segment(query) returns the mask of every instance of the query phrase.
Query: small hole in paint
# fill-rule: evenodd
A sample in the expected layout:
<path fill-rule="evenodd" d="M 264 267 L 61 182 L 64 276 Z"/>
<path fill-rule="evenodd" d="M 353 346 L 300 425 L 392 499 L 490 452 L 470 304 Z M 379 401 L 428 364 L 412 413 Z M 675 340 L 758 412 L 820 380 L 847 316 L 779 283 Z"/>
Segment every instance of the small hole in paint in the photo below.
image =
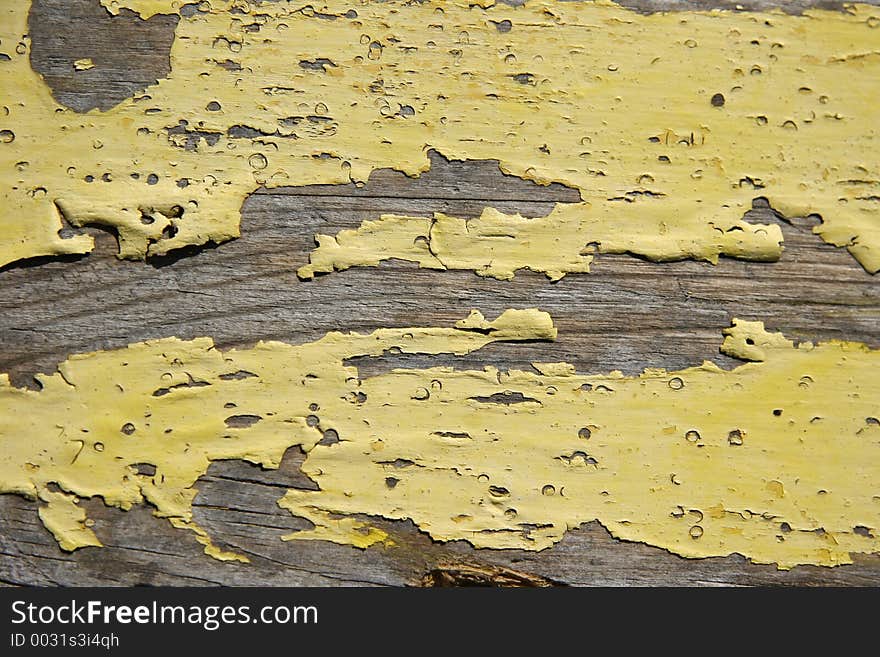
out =
<path fill-rule="evenodd" d="M 322 439 L 317 443 L 323 446 L 327 446 L 335 444 L 341 442 L 337 431 L 333 429 L 327 429 L 323 434 Z"/>
<path fill-rule="evenodd" d="M 157 469 L 155 465 L 148 463 L 138 463 L 133 465 L 136 470 L 138 475 L 147 476 L 151 477 L 156 475 Z"/>

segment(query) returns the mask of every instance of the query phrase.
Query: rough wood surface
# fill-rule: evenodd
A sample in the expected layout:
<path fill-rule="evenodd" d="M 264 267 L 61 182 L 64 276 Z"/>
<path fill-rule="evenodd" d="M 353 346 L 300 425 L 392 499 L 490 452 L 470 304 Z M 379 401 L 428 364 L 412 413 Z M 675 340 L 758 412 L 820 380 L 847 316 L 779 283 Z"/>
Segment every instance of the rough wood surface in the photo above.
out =
<path fill-rule="evenodd" d="M 438 211 L 474 217 L 487 205 L 532 216 L 546 214 L 554 202 L 576 200 L 576 193 L 561 186 L 541 187 L 501 174 L 494 162 L 451 163 L 433 155 L 431 171 L 416 180 L 391 171 L 376 172 L 366 186 L 304 187 L 258 192 L 245 202 L 241 239 L 213 248 L 197 249 L 146 262 L 117 261 L 114 236 L 89 228 L 99 244 L 92 256 L 37 260 L 0 269 L 0 366 L 18 385 L 31 385 L 34 372 L 50 372 L 70 353 L 117 347 L 147 338 L 212 336 L 220 346 L 249 345 L 262 338 L 302 343 L 332 330 L 371 330 L 382 326 L 447 325 L 476 307 L 489 315 L 510 307 L 538 306 L 555 316 L 561 335 L 555 344 L 494 345 L 466 357 L 441 359 L 459 366 L 523 367 L 533 360 L 573 362 L 582 373 L 619 369 L 632 374 L 646 367 L 682 368 L 710 358 L 727 367 L 734 362 L 718 354 L 722 331 L 733 317 L 766 320 L 769 327 L 803 340 L 852 339 L 880 348 L 880 286 L 845 251 L 826 245 L 810 232 L 810 219 L 780 219 L 758 199 L 752 219 L 780 223 L 785 236 L 785 255 L 774 264 L 724 260 L 717 266 L 692 262 L 656 264 L 625 256 L 598 256 L 590 275 L 571 275 L 554 284 L 543 276 L 521 271 L 512 283 L 480 278 L 471 273 L 422 271 L 407 263 L 390 262 L 376 269 L 355 269 L 303 283 L 294 270 L 306 262 L 315 232 L 334 233 L 384 212 L 421 214 Z M 463 542 L 437 544 L 408 522 L 372 521 L 392 535 L 397 547 L 361 549 L 321 542 L 281 542 L 279 536 L 305 524 L 274 504 L 287 488 L 314 485 L 298 470 L 304 455 L 296 448 L 289 450 L 279 471 L 268 471 L 240 462 L 215 462 L 197 485 L 196 518 L 213 536 L 252 558 L 250 565 L 217 562 L 205 556 L 193 537 L 153 517 L 145 506 L 125 512 L 107 508 L 97 498 L 84 503 L 106 548 L 63 553 L 37 517 L 36 504 L 13 495 L 0 495 L 0 582 L 11 585 L 202 585 L 416 585 L 422 582 L 454 582 L 457 571 L 469 582 L 518 580 L 578 585 L 880 584 L 880 556 L 856 557 L 856 564 L 835 568 L 797 567 L 788 572 L 750 564 L 740 557 L 687 560 L 645 545 L 617 541 L 595 522 L 571 531 L 558 546 L 542 552 L 475 550 Z M 32 14 L 33 66 L 44 74 L 59 101 L 78 110 L 110 106 L 165 74 L 175 20 L 162 16 L 143 22 L 127 11 L 113 19 L 92 0 L 36 0 Z M 706 6 L 707 2 L 638 2 L 640 8 Z M 438 357 L 399 356 L 394 365 L 438 364 Z M 72 61 L 91 56 L 97 68 L 74 75 Z M 364 374 L 376 373 L 374 362 L 359 363 Z"/>

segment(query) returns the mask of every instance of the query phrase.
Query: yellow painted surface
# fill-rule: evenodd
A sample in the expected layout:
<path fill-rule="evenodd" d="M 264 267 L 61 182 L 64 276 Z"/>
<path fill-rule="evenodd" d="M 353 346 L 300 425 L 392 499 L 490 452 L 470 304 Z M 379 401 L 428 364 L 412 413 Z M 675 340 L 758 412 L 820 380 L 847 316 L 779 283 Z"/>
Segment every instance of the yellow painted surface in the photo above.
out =
<path fill-rule="evenodd" d="M 468 234 L 468 221 L 439 217 L 444 232 L 437 264 L 415 245 L 397 244 L 395 253 L 432 266 L 461 267 L 508 279 L 516 267 L 531 267 L 554 277 L 589 266 L 589 250 L 635 253 L 659 260 L 694 258 L 716 261 L 720 254 L 766 261 L 780 256 L 781 234 L 777 226 L 751 226 L 740 219 L 755 196 L 765 196 L 786 215 L 822 214 L 824 222 L 815 229 L 827 242 L 846 247 L 870 273 L 880 269 L 880 171 L 876 110 L 880 94 L 880 8 L 855 4 L 843 12 L 812 10 L 801 16 L 767 13 L 696 12 L 642 15 L 612 4 L 535 1 L 518 8 L 457 2 L 256 2 L 213 0 L 200 3 L 201 12 L 179 19 L 168 77 L 108 111 L 79 114 L 57 105 L 44 81 L 30 69 L 26 0 L 0 7 L 0 107 L 0 265 L 36 255 L 87 252 L 93 247 L 89 236 L 60 237 L 62 215 L 73 225 L 102 224 L 119 230 L 121 256 L 137 258 L 238 235 L 242 199 L 259 187 L 366 181 L 373 169 L 390 167 L 415 175 L 429 168 L 429 147 L 453 159 L 498 159 L 504 172 L 544 184 L 554 181 L 579 189 L 583 202 L 563 205 L 535 224 L 486 210 L 480 229 L 514 231 L 514 238 Z M 323 240 L 315 269 L 371 263 L 388 254 L 360 248 L 396 231 L 416 235 L 425 222 L 387 218 L 353 236 L 351 249 L 334 250 L 330 237 Z M 130 7 L 145 16 L 179 10 L 181 1 L 101 0 L 112 13 Z M 501 264 L 488 262 L 486 246 Z"/>
<path fill-rule="evenodd" d="M 436 541 L 464 540 L 479 548 L 545 549 L 582 523 L 597 520 L 616 537 L 657 546 L 690 558 L 740 553 L 757 563 L 834 565 L 851 562 L 851 554 L 880 552 L 880 393 L 873 380 L 880 365 L 880 352 L 851 341 L 796 345 L 757 322 L 737 321 L 726 331 L 721 351 L 750 362 L 726 371 L 709 362 L 681 371 L 646 370 L 641 376 L 579 374 L 567 363 L 534 363 L 534 371 L 458 370 L 449 367 L 394 369 L 365 379 L 345 359 L 398 353 L 465 354 L 495 341 L 552 340 L 557 333 L 548 314 L 535 310 L 509 310 L 491 323 L 475 312 L 452 328 L 382 329 L 366 335 L 333 333 L 309 344 L 261 343 L 251 349 L 219 351 L 207 337 L 186 342 L 173 338 L 131 345 L 124 349 L 71 356 L 52 376 L 40 376 L 40 392 L 15 388 L 0 378 L 0 491 L 43 500 L 42 520 L 66 550 L 99 543 L 76 500 L 94 495 L 123 510 L 145 502 L 178 527 L 192 530 L 213 557 L 244 558 L 218 548 L 191 517 L 196 480 L 217 459 L 242 459 L 274 469 L 289 446 L 299 445 L 308 453 L 302 468 L 320 490 L 290 490 L 278 503 L 316 526 L 284 538 L 328 540 L 360 547 L 394 544 L 393 537 L 369 518 L 409 519 Z M 320 441 L 332 429 L 339 441 Z"/>

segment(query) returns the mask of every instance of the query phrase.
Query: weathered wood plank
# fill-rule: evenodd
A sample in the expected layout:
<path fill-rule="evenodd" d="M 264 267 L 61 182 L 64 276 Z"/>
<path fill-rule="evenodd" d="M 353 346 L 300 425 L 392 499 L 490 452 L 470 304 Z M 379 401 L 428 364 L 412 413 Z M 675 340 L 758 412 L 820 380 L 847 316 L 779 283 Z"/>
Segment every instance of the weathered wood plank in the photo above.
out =
<path fill-rule="evenodd" d="M 416 180 L 391 171 L 376 172 L 366 186 L 304 187 L 257 192 L 245 204 L 241 239 L 215 248 L 196 249 L 146 263 L 117 261 L 113 236 L 94 230 L 99 246 L 91 256 L 29 263 L 0 270 L 0 371 L 8 371 L 16 383 L 30 385 L 35 372 L 49 372 L 70 353 L 117 347 L 147 338 L 212 336 L 221 347 L 247 345 L 266 338 L 302 343 L 332 330 L 370 330 L 383 326 L 445 325 L 478 308 L 490 316 L 508 307 L 538 306 L 555 316 L 561 335 L 555 344 L 494 345 L 466 357 L 441 359 L 459 366 L 527 367 L 532 360 L 567 360 L 584 373 L 619 369 L 631 374 L 647 367 L 681 368 L 708 358 L 727 366 L 734 362 L 717 354 L 722 331 L 733 317 L 767 320 L 770 327 L 800 339 L 846 338 L 880 346 L 880 287 L 845 251 L 826 245 L 809 231 L 810 221 L 784 222 L 759 202 L 751 219 L 780 223 L 787 242 L 782 260 L 772 264 L 724 260 L 716 266 L 693 262 L 656 264 L 624 256 L 598 256 L 590 275 L 569 275 L 557 284 L 530 272 L 520 272 L 513 283 L 484 279 L 467 272 L 431 272 L 393 261 L 375 269 L 354 269 L 302 283 L 294 272 L 305 263 L 317 232 L 334 233 L 386 212 L 420 215 L 436 211 L 475 217 L 487 205 L 532 216 L 544 215 L 556 201 L 570 201 L 574 192 L 557 185 L 546 188 L 502 175 L 494 162 L 451 163 L 433 156 L 433 169 Z M 859 557 L 854 565 L 835 568 L 798 567 L 786 572 L 733 557 L 690 561 L 649 546 L 615 541 L 595 522 L 571 531 L 558 546 L 542 552 L 476 550 L 463 543 L 436 544 L 408 522 L 373 521 L 391 534 L 398 547 L 362 550 L 323 542 L 283 543 L 279 537 L 306 524 L 275 505 L 285 488 L 313 485 L 299 470 L 303 454 L 292 448 L 279 471 L 265 471 L 241 462 L 216 462 L 198 484 L 196 518 L 215 538 L 251 556 L 251 565 L 220 563 L 205 556 L 192 536 L 152 517 L 145 507 L 123 512 L 89 501 L 88 512 L 107 547 L 64 554 L 36 517 L 36 504 L 14 496 L 0 496 L 0 581 L 9 584 L 158 584 L 387 585 L 415 584 L 434 567 L 456 563 L 499 565 L 569 584 L 877 584 L 880 580 L 880 557 Z M 145 23 L 128 14 L 111 20 L 94 0 L 36 2 L 32 24 L 35 68 L 44 72 L 60 101 L 79 109 L 109 106 L 164 74 L 174 21 L 161 17 Z M 437 357 L 402 357 L 357 362 L 365 376 L 391 366 L 438 364 Z M 73 76 L 72 60 L 90 55 L 99 66 Z M 709 3 L 666 2 L 663 7 L 702 6 Z"/>

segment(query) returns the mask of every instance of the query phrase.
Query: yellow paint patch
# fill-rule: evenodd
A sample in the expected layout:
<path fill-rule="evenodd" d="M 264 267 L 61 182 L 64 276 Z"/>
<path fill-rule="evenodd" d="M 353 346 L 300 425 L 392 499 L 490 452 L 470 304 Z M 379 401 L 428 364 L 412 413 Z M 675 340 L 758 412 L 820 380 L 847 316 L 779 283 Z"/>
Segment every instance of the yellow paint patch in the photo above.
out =
<path fill-rule="evenodd" d="M 93 60 L 89 58 L 82 58 L 84 59 L 79 59 L 74 62 L 73 66 L 76 71 L 84 71 L 89 70 L 95 67 Z"/>
<path fill-rule="evenodd" d="M 89 252 L 90 236 L 59 237 L 62 216 L 73 225 L 102 224 L 119 231 L 121 256 L 137 258 L 238 236 L 242 199 L 259 187 L 365 181 L 373 169 L 391 167 L 415 176 L 429 167 L 429 147 L 453 159 L 498 159 L 504 172 L 541 183 L 560 182 L 580 190 L 583 202 L 563 205 L 535 223 L 487 210 L 473 236 L 464 220 L 438 216 L 435 263 L 422 246 L 395 242 L 393 257 L 408 257 L 429 266 L 460 267 L 507 279 L 523 265 L 557 277 L 588 267 L 587 244 L 605 252 L 630 252 L 658 260 L 697 258 L 715 262 L 720 254 L 766 261 L 780 256 L 779 227 L 749 225 L 740 219 L 758 194 L 786 215 L 821 214 L 825 221 L 814 230 L 830 243 L 847 247 L 869 272 L 880 270 L 880 170 L 875 106 L 880 98 L 880 8 L 856 4 L 843 12 L 814 10 L 799 16 L 770 13 L 697 12 L 643 15 L 611 4 L 534 2 L 518 8 L 457 2 L 295 3 L 212 0 L 178 22 L 169 77 L 109 111 L 79 114 L 59 106 L 29 63 L 28 2 L 5 3 L 0 22 L 0 62 L 0 162 L 3 202 L 0 207 L 0 265 L 36 255 Z M 348 248 L 336 249 L 327 238 L 304 273 L 382 260 L 376 237 L 423 236 L 425 220 L 385 218 L 352 236 Z M 112 13 L 128 7 L 145 16 L 179 11 L 180 2 L 155 0 L 101 0 Z M 491 237 L 498 228 L 514 237 Z M 502 263 L 491 264 L 486 248 Z"/>
<path fill-rule="evenodd" d="M 544 273 L 554 282 L 568 273 L 588 272 L 592 257 L 589 253 L 598 250 L 605 253 L 640 253 L 657 261 L 693 257 L 717 262 L 720 255 L 767 261 L 778 259 L 783 237 L 778 226 L 755 226 L 741 220 L 723 232 L 707 227 L 707 234 L 694 237 L 691 226 L 664 230 L 666 238 L 652 248 L 646 242 L 637 246 L 638 238 L 621 231 L 613 216 L 584 215 L 584 204 L 559 204 L 548 216 L 534 219 L 500 213 L 492 208 L 486 208 L 480 217 L 468 220 L 435 213 L 432 219 L 384 214 L 378 221 L 366 221 L 356 230 L 343 230 L 337 236 L 316 235 L 318 246 L 309 256 L 309 264 L 298 269 L 299 278 L 312 279 L 315 274 L 347 269 L 354 266 L 377 266 L 381 261 L 393 258 L 417 262 L 422 268 L 472 270 L 479 275 L 510 281 L 520 268 Z M 674 239 L 675 253 L 667 250 Z M 606 204 L 600 210 L 610 209 Z"/>
<path fill-rule="evenodd" d="M 43 524 L 54 536 L 62 549 L 71 551 L 79 548 L 93 546 L 101 548 L 102 544 L 88 525 L 85 510 L 78 507 L 76 496 L 43 488 L 40 492 L 40 499 L 47 504 L 39 508 L 39 516 Z"/>
<path fill-rule="evenodd" d="M 191 517 L 196 482 L 214 459 L 242 459 L 274 469 L 289 446 L 300 445 L 308 453 L 302 468 L 319 490 L 290 490 L 278 503 L 316 526 L 285 539 L 321 539 L 362 547 L 394 541 L 366 518 L 409 519 L 437 541 L 465 540 L 479 548 L 545 549 L 582 523 L 597 520 L 619 539 L 644 542 L 690 558 L 742 554 L 757 563 L 834 565 L 851 562 L 851 554 L 880 552 L 880 393 L 872 378 L 880 364 L 880 352 L 850 341 L 795 345 L 756 322 L 735 321 L 721 345 L 724 353 L 756 361 L 726 371 L 709 362 L 682 371 L 646 370 L 641 376 L 579 374 L 567 363 L 535 363 L 535 372 L 438 368 L 396 369 L 365 379 L 346 359 L 397 353 L 468 353 L 495 341 L 548 340 L 557 336 L 549 316 L 536 310 L 507 311 L 491 323 L 475 312 L 452 328 L 382 329 L 366 335 L 332 333 L 310 344 L 261 343 L 251 349 L 219 352 L 207 338 L 185 341 L 172 338 L 69 358 L 53 376 L 40 376 L 41 392 L 15 388 L 0 378 L 0 491 L 44 499 L 50 505 L 40 513 L 65 550 L 96 543 L 75 500 L 100 495 L 107 504 L 126 509 L 147 502 L 177 527 L 191 529 L 213 557 L 242 558 L 218 548 Z M 332 429 L 339 441 L 321 440 Z"/>

